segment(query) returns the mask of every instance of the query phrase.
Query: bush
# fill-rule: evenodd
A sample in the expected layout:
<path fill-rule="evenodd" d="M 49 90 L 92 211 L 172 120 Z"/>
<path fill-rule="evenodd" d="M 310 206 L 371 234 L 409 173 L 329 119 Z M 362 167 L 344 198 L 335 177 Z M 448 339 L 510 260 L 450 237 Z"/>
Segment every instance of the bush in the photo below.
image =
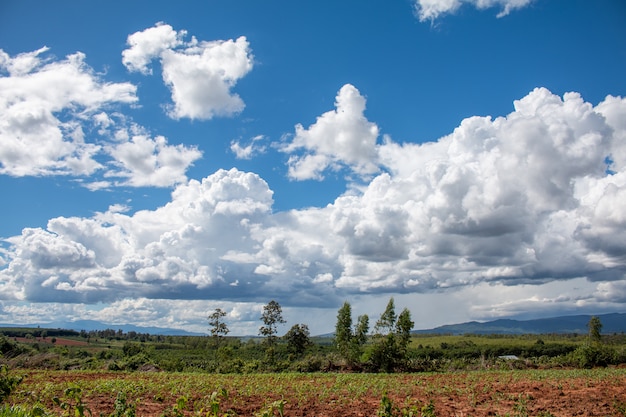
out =
<path fill-rule="evenodd" d="M 294 362 L 290 367 L 290 371 L 303 372 L 317 372 L 321 371 L 324 365 L 328 360 L 322 356 L 318 355 L 309 355 L 301 360 Z"/>
<path fill-rule="evenodd" d="M 4 365 L 0 365 L 0 402 L 3 402 L 14 390 L 17 386 L 22 380 L 21 377 L 9 375 L 8 367 Z"/>
<path fill-rule="evenodd" d="M 0 335 L 0 354 L 6 358 L 12 358 L 29 351 L 26 347 L 24 347 L 2 335 Z"/>
<path fill-rule="evenodd" d="M 576 366 L 583 368 L 603 367 L 620 363 L 620 356 L 624 356 L 617 352 L 615 348 L 599 345 L 586 345 L 579 347 L 570 354 L 567 357 L 570 362 Z"/>

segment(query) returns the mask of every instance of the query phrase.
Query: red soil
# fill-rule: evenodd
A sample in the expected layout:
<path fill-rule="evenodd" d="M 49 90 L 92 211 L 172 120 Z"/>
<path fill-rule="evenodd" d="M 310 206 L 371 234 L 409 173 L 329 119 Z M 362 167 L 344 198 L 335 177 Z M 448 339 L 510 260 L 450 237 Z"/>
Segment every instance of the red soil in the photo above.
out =
<path fill-rule="evenodd" d="M 626 373 L 618 372 L 616 379 L 596 378 L 584 375 L 562 379 L 551 377 L 543 379 L 500 373 L 473 374 L 455 373 L 431 375 L 414 374 L 401 376 L 394 386 L 398 386 L 398 392 L 387 393 L 393 404 L 401 409 L 414 406 L 417 411 L 416 416 L 422 415 L 424 405 L 433 404 L 435 416 L 549 416 L 560 417 L 583 416 L 626 416 Z M 306 378 L 314 389 L 304 397 L 289 389 L 274 398 L 245 389 L 229 393 L 229 399 L 223 399 L 220 405 L 221 414 L 230 409 L 236 416 L 254 416 L 267 409 L 272 402 L 281 399 L 285 401 L 284 416 L 352 416 L 356 417 L 377 416 L 382 397 L 372 389 L 355 396 L 332 394 L 319 401 L 319 395 L 331 378 L 313 376 Z M 167 392 L 149 392 L 138 398 L 128 398 L 128 402 L 136 404 L 136 415 L 147 417 L 171 415 L 178 398 Z M 130 374 L 109 372 L 52 372 L 47 375 L 50 382 L 57 386 L 69 383 L 86 382 L 90 380 L 124 379 L 136 381 L 138 377 L 149 381 L 151 373 Z M 86 395 L 82 398 L 94 415 L 111 415 L 117 393 Z M 208 412 L 207 399 L 211 392 L 188 393 L 190 407 L 185 411 L 185 415 L 204 415 Z M 192 412 L 194 403 L 204 405 L 204 413 Z"/>

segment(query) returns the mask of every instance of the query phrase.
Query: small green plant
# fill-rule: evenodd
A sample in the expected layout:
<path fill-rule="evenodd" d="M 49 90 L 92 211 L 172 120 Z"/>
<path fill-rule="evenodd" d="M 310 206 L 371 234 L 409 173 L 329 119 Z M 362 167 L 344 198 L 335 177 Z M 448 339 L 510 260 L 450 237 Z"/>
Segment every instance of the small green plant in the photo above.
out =
<path fill-rule="evenodd" d="M 394 411 L 395 413 L 394 406 L 391 400 L 388 396 L 386 392 L 382 395 L 381 401 L 377 412 L 377 416 L 382 417 L 391 417 L 395 416 Z"/>
<path fill-rule="evenodd" d="M 530 398 L 520 394 L 516 400 L 514 406 L 514 410 L 515 412 L 514 417 L 529 417 L 529 415 L 527 407 L 527 400 Z"/>
<path fill-rule="evenodd" d="M 126 394 L 122 392 L 118 392 L 116 399 L 114 403 L 114 410 L 110 417 L 135 417 L 135 404 L 128 404 Z"/>
<path fill-rule="evenodd" d="M 255 415 L 258 417 L 271 417 L 275 416 L 275 411 L 277 412 L 279 417 L 284 417 L 284 408 L 286 401 L 282 399 L 281 400 L 277 400 Z"/>
<path fill-rule="evenodd" d="M 435 408 L 434 404 L 432 400 L 430 400 L 429 403 L 423 406 L 421 411 L 422 415 L 422 417 L 436 417 Z"/>
<path fill-rule="evenodd" d="M 53 402 L 62 409 L 64 410 L 64 416 L 71 417 L 73 412 L 74 417 L 86 417 L 87 415 L 92 416 L 92 411 L 82 402 L 82 390 L 78 387 L 69 387 L 64 392 L 64 397 L 61 399 L 57 397 L 53 397 Z"/>
<path fill-rule="evenodd" d="M 180 396 L 177 400 L 175 405 L 170 409 L 164 411 L 161 415 L 161 417 L 184 417 L 185 415 L 184 411 L 187 409 L 188 398 L 185 396 Z"/>
<path fill-rule="evenodd" d="M 406 405 L 405 407 L 401 408 L 397 406 L 394 406 L 391 400 L 386 393 L 384 393 L 380 403 L 379 408 L 377 412 L 377 416 L 382 417 L 418 417 L 420 412 L 417 406 L 413 405 Z M 434 406 L 432 406 L 432 414 L 428 414 L 431 406 L 432 402 L 427 406 L 422 407 L 422 416 L 430 417 L 434 416 Z"/>
<path fill-rule="evenodd" d="M 218 417 L 231 415 L 233 414 L 231 410 L 225 411 L 227 412 L 222 413 L 220 408 L 221 408 L 220 404 L 222 399 L 228 400 L 228 394 L 226 389 L 222 387 L 218 390 L 212 392 L 209 401 L 210 406 L 210 410 L 208 414 L 205 415 L 208 417 Z"/>
<path fill-rule="evenodd" d="M 22 380 L 22 378 L 17 376 L 13 376 L 9 374 L 9 368 L 5 365 L 0 365 L 0 403 L 2 402 L 12 393 Z"/>
<path fill-rule="evenodd" d="M 615 402 L 614 407 L 619 414 L 626 417 L 626 402 Z"/>

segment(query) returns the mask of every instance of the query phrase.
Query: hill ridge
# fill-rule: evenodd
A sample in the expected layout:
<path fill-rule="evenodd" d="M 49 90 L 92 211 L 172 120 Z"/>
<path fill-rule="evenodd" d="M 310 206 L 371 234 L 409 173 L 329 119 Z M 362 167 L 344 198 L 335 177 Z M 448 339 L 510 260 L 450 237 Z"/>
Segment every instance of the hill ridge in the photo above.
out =
<path fill-rule="evenodd" d="M 597 315 L 580 315 L 562 316 L 524 320 L 519 320 L 507 318 L 498 319 L 484 322 L 472 321 L 462 323 L 439 326 L 431 329 L 413 330 L 413 334 L 425 334 L 429 333 L 440 334 L 512 334 L 542 334 L 555 333 L 559 334 L 570 333 L 576 333 L 583 334 L 588 332 L 587 325 L 592 316 L 598 316 L 603 324 L 602 333 L 606 334 L 626 332 L 626 313 L 609 313 Z"/>

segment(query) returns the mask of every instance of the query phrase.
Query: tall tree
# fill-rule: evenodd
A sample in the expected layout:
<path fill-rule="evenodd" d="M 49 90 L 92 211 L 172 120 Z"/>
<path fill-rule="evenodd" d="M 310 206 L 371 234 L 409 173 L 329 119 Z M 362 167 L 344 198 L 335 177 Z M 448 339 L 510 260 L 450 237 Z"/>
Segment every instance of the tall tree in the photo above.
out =
<path fill-rule="evenodd" d="M 340 355 L 346 359 L 350 358 L 350 353 L 352 345 L 352 325 L 351 306 L 346 300 L 338 312 L 335 333 L 335 340 L 334 338 L 335 345 Z"/>
<path fill-rule="evenodd" d="M 287 322 L 283 319 L 282 312 L 282 308 L 279 303 L 273 300 L 263 307 L 263 312 L 261 319 L 264 324 L 259 330 L 259 334 L 265 337 L 268 345 L 273 347 L 276 343 L 277 326 Z"/>
<path fill-rule="evenodd" d="M 591 342 L 597 344 L 601 343 L 601 331 L 603 326 L 599 317 L 595 316 L 592 316 L 589 321 L 587 326 L 589 330 L 589 338 Z"/>
<path fill-rule="evenodd" d="M 375 326 L 375 331 L 377 334 L 384 335 L 391 333 L 393 331 L 397 318 L 395 311 L 395 302 L 392 296 L 389 301 L 385 310 L 377 322 Z"/>
<path fill-rule="evenodd" d="M 226 336 L 229 332 L 227 325 L 223 319 L 227 313 L 220 308 L 216 308 L 213 313 L 208 316 L 208 322 L 211 327 L 210 332 L 215 341 L 215 345 L 218 346 L 221 337 Z"/>
<path fill-rule="evenodd" d="M 361 348 L 367 341 L 367 335 L 369 331 L 369 317 L 366 315 L 362 315 L 357 318 L 357 324 L 356 324 L 353 337 L 354 337 L 354 343 L 358 348 L 358 352 L 359 356 L 361 352 Z"/>
<path fill-rule="evenodd" d="M 411 319 L 411 315 L 409 310 L 405 307 L 398 317 L 396 324 L 396 333 L 398 337 L 397 343 L 400 349 L 405 354 L 411 338 L 411 331 L 414 327 L 414 323 Z"/>
<path fill-rule="evenodd" d="M 414 324 L 411 318 L 409 310 L 405 308 L 398 317 L 396 314 L 394 299 L 391 298 L 385 310 L 377 322 L 375 327 L 374 342 L 369 352 L 369 362 L 374 368 L 388 372 L 392 371 L 402 364 L 406 357 L 408 346 L 410 342 L 410 332 Z"/>
<path fill-rule="evenodd" d="M 353 330 L 352 323 L 351 305 L 346 300 L 338 312 L 335 333 L 335 345 L 340 355 L 347 361 L 349 365 L 353 365 L 357 363 L 362 353 L 362 348 L 367 340 L 367 334 L 369 330 L 369 319 L 367 315 L 359 316 L 356 325 Z"/>
<path fill-rule="evenodd" d="M 310 338 L 310 332 L 308 326 L 305 324 L 296 324 L 291 327 L 291 329 L 285 334 L 284 339 L 287 341 L 288 349 L 293 352 L 299 355 L 303 354 L 308 347 L 312 345 Z"/>

